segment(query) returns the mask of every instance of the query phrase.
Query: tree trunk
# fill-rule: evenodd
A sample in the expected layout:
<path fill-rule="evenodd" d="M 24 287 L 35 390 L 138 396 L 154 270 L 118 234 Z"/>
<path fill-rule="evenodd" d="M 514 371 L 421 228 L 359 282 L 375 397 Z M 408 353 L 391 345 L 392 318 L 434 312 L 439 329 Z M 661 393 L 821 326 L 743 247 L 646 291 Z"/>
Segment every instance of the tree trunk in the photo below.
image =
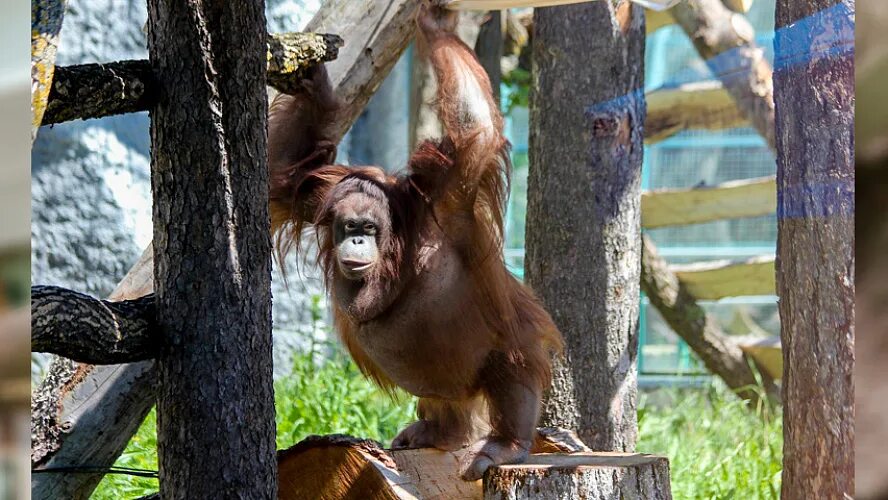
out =
<path fill-rule="evenodd" d="M 854 122 L 854 0 L 778 0 L 776 9 L 775 74 L 778 209 L 777 284 L 784 362 L 784 466 L 781 498 L 851 498 L 854 494 L 854 385 L 852 377 L 854 358 Z"/>
<path fill-rule="evenodd" d="M 668 459 L 649 455 L 617 453 L 594 453 L 584 446 L 573 432 L 558 428 L 539 428 L 529 456 L 523 464 L 492 467 L 483 480 L 465 481 L 460 478 L 460 468 L 468 456 L 468 448 L 446 451 L 429 448 L 415 449 L 385 450 L 376 442 L 343 435 L 311 436 L 291 447 L 278 453 L 278 467 L 280 482 L 279 499 L 284 500 L 309 498 L 403 500 L 430 499 L 466 500 L 522 498 L 611 498 L 614 493 L 623 493 L 626 499 L 648 498 L 663 499 L 670 498 Z"/>
<path fill-rule="evenodd" d="M 556 360 L 552 384 L 543 406 L 543 424 L 575 429 L 583 440 L 595 450 L 633 451 L 637 433 L 636 407 L 640 253 L 640 182 L 643 145 L 642 128 L 645 117 L 643 65 L 645 34 L 643 8 L 628 2 L 603 1 L 534 10 L 533 80 L 530 110 L 530 167 L 528 183 L 526 278 L 554 318 L 565 338 L 565 357 Z"/>
<path fill-rule="evenodd" d="M 631 453 L 601 453 L 595 452 L 569 455 L 554 454 L 548 455 L 531 455 L 525 463 L 492 468 L 484 480 L 484 500 L 555 500 L 581 498 L 588 499 L 651 500 L 672 500 L 668 460 L 664 457 Z"/>
<path fill-rule="evenodd" d="M 158 322 L 164 338 L 157 361 L 159 383 L 157 404 L 158 452 L 161 494 L 162 498 L 275 498 L 277 488 L 271 330 L 271 251 L 266 154 L 266 41 L 264 0 L 206 3 L 196 0 L 148 0 L 149 51 L 155 75 L 163 91 L 151 115 L 155 282 Z"/>

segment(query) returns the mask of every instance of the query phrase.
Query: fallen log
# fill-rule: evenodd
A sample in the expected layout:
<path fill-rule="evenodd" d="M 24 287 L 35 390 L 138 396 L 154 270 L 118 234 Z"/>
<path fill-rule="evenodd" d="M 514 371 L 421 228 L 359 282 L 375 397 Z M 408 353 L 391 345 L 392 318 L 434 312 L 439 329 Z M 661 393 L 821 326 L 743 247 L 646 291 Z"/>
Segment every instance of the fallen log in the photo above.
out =
<path fill-rule="evenodd" d="M 468 482 L 459 478 L 460 466 L 465 460 L 468 450 L 446 451 L 430 449 L 385 450 L 376 442 L 342 435 L 312 436 L 286 450 L 278 452 L 279 478 L 279 498 L 283 500 L 308 498 L 333 499 L 463 499 L 586 498 L 671 499 L 667 458 L 634 453 L 592 453 L 571 432 L 563 429 L 541 428 L 537 436 L 531 455 L 525 463 L 491 468 L 483 480 Z"/>
<path fill-rule="evenodd" d="M 41 124 L 48 125 L 79 119 L 88 119 L 149 110 L 156 100 L 159 92 L 158 85 L 153 76 L 151 65 L 148 60 L 132 60 L 100 64 L 87 64 L 57 67 Z M 268 43 L 268 85 L 281 92 L 296 93 L 300 91 L 305 73 L 311 67 L 336 58 L 343 40 L 338 35 L 306 33 L 269 34 Z"/>

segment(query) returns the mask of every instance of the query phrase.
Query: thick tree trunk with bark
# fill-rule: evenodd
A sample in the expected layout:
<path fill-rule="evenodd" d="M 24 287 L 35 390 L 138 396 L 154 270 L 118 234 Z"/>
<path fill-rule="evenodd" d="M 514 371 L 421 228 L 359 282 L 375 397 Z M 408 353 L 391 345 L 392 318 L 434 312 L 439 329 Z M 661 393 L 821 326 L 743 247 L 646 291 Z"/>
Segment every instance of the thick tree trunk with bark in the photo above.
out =
<path fill-rule="evenodd" d="M 526 279 L 549 310 L 565 338 L 565 356 L 556 361 L 552 384 L 543 407 L 543 424 L 571 428 L 594 450 L 633 451 L 637 433 L 636 407 L 640 253 L 640 182 L 645 105 L 643 95 L 643 61 L 645 37 L 643 9 L 627 1 L 603 1 L 534 10 L 533 82 L 531 99 L 530 166 L 528 185 Z"/>
<path fill-rule="evenodd" d="M 784 469 L 782 479 L 782 498 L 851 498 L 854 494 L 854 384 L 852 379 L 854 359 L 854 155 L 854 0 L 778 0 L 776 14 L 775 73 L 778 209 L 777 278 L 784 364 Z"/>
<path fill-rule="evenodd" d="M 266 154 L 266 41 L 264 1 L 220 2 L 149 0 L 149 51 L 155 76 L 163 92 L 151 115 L 155 288 L 158 322 L 164 337 L 157 360 L 159 378 L 157 407 L 158 451 L 161 495 L 164 499 L 217 498 L 276 498 L 275 431 L 272 367 L 271 304 L 271 251 Z"/>

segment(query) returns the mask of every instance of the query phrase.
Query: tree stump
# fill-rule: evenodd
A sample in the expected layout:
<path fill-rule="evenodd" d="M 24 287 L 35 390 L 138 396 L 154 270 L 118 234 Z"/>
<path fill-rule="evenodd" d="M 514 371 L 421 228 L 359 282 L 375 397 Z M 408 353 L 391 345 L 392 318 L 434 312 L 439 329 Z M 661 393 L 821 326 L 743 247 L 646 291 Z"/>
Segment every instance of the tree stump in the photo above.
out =
<path fill-rule="evenodd" d="M 479 500 L 483 499 L 580 498 L 671 499 L 667 458 L 634 453 L 591 453 L 572 432 L 554 428 L 542 428 L 539 432 L 530 457 L 525 464 L 495 467 L 490 469 L 483 480 L 468 482 L 459 479 L 460 466 L 467 449 L 450 452 L 433 449 L 384 450 L 376 442 L 342 435 L 312 436 L 288 449 L 278 452 L 279 498 L 283 500 L 314 498 L 325 500 L 355 499 L 382 500 L 415 499 Z"/>
<path fill-rule="evenodd" d="M 665 457 L 636 453 L 594 452 L 582 452 L 571 454 L 533 454 L 524 464 L 500 466 L 490 469 L 483 480 L 483 500 L 545 500 L 581 498 L 588 499 L 657 500 L 668 500 L 672 498 L 670 485 L 668 461 Z"/>

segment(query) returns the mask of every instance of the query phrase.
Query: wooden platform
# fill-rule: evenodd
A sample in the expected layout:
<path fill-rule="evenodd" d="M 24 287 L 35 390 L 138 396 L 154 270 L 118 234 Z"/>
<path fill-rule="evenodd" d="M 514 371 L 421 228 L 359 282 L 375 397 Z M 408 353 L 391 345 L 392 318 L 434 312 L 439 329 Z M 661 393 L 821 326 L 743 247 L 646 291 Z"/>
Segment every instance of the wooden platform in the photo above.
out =
<path fill-rule="evenodd" d="M 339 435 L 310 437 L 287 450 L 279 452 L 279 498 L 287 500 L 304 499 L 338 500 L 343 499 L 412 499 L 461 500 L 500 499 L 504 500 L 535 499 L 671 499 L 668 460 L 659 456 L 636 453 L 611 453 L 576 451 L 585 448 L 579 441 L 566 443 L 556 438 L 541 436 L 535 444 L 534 452 L 524 464 L 492 467 L 483 480 L 471 482 L 460 480 L 459 473 L 466 450 L 448 452 L 432 449 L 398 450 L 383 450 L 376 442 Z"/>

